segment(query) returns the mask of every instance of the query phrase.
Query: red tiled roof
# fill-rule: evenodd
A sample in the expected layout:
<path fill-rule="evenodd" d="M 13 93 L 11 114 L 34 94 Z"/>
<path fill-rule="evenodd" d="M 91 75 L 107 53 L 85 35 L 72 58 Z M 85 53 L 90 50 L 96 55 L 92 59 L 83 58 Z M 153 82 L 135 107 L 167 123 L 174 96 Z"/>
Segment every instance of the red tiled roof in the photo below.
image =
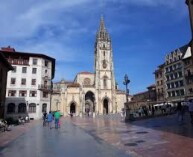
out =
<path fill-rule="evenodd" d="M 15 52 L 15 49 L 10 47 L 10 46 L 6 47 L 2 47 L 1 49 L 2 51 L 11 52 Z"/>
<path fill-rule="evenodd" d="M 157 86 L 154 84 L 151 85 L 146 88 L 153 88 Z"/>
<path fill-rule="evenodd" d="M 93 74 L 93 73 L 85 71 L 83 72 L 77 73 L 80 74 Z"/>
<path fill-rule="evenodd" d="M 80 87 L 80 84 L 78 83 L 72 83 L 68 85 L 66 86 L 68 87 Z"/>

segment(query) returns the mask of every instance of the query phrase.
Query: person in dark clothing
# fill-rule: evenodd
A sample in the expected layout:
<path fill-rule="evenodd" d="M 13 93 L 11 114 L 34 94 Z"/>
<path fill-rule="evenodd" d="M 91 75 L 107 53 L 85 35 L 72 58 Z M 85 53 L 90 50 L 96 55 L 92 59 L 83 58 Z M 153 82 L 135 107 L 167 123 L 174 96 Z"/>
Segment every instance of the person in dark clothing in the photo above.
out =
<path fill-rule="evenodd" d="M 44 112 L 43 115 L 43 126 L 46 126 L 47 112 Z"/>
<path fill-rule="evenodd" d="M 178 121 L 181 122 L 183 121 L 183 108 L 181 102 L 178 102 L 177 104 L 177 108 L 176 109 L 178 117 Z"/>
<path fill-rule="evenodd" d="M 154 116 L 155 110 L 153 105 L 151 109 L 152 111 L 152 116 Z"/>

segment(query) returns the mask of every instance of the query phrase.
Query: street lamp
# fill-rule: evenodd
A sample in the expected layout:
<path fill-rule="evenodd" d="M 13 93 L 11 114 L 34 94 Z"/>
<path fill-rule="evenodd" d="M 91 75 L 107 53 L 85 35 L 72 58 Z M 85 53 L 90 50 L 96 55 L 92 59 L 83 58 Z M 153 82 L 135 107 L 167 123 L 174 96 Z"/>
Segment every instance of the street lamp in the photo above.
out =
<path fill-rule="evenodd" d="M 128 80 L 128 76 L 129 75 L 125 74 L 123 83 L 126 87 L 126 101 L 128 104 L 128 96 L 129 92 L 128 85 L 130 82 L 129 78 Z"/>
<path fill-rule="evenodd" d="M 125 121 L 128 121 L 130 119 L 129 115 L 130 117 L 128 102 L 128 98 L 129 92 L 128 85 L 130 82 L 130 81 L 127 74 L 125 74 L 123 83 L 126 87 L 126 102 L 124 106 L 126 115 L 125 117 Z"/>

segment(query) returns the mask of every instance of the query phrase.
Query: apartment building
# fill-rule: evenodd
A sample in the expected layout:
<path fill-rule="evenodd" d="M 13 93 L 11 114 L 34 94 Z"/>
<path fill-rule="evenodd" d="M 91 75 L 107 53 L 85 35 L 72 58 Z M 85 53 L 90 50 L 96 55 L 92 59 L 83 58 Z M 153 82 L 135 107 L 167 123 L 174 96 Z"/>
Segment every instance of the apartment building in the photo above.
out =
<path fill-rule="evenodd" d="M 5 117 L 15 117 L 28 115 L 32 119 L 38 119 L 42 118 L 42 113 L 50 111 L 50 103 L 52 87 L 52 79 L 54 78 L 55 66 L 55 59 L 43 54 L 30 53 L 22 52 L 18 52 L 14 49 L 10 47 L 5 47 L 7 48 L 2 48 L 1 52 L 4 54 L 7 59 L 14 69 L 13 71 L 8 72 L 7 89 L 6 93 L 5 112 Z"/>
<path fill-rule="evenodd" d="M 6 91 L 7 77 L 7 73 L 9 70 L 13 70 L 13 67 L 9 63 L 3 54 L 0 51 L 0 118 L 3 118 L 4 116 L 4 109 L 5 99 Z"/>
<path fill-rule="evenodd" d="M 186 45 L 182 47 L 175 50 L 167 55 L 166 54 L 165 61 L 164 71 L 165 75 L 166 95 L 166 101 L 170 101 L 174 102 L 183 101 L 185 97 L 186 93 L 185 86 L 184 67 L 184 64 L 182 59 L 186 51 L 188 46 Z"/>

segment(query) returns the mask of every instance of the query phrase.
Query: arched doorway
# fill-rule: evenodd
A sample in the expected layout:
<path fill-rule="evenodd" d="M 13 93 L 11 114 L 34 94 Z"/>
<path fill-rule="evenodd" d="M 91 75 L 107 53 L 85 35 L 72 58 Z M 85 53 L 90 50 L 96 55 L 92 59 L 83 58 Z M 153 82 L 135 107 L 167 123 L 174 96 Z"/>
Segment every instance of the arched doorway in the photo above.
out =
<path fill-rule="evenodd" d="M 20 103 L 18 107 L 18 113 L 26 113 L 26 104 L 24 103 Z"/>
<path fill-rule="evenodd" d="M 95 112 L 95 97 L 93 93 L 94 92 L 88 91 L 85 95 L 85 113 L 90 113 L 88 112 L 92 113 Z"/>
<path fill-rule="evenodd" d="M 42 113 L 47 112 L 47 104 L 45 102 L 42 106 Z"/>
<path fill-rule="evenodd" d="M 73 103 L 71 103 L 70 108 L 70 113 L 76 113 L 76 105 L 73 101 Z"/>
<path fill-rule="evenodd" d="M 15 104 L 13 103 L 9 103 L 7 107 L 7 112 L 8 114 L 15 113 Z"/>
<path fill-rule="evenodd" d="M 108 103 L 109 103 L 107 98 L 105 98 L 103 102 L 103 112 L 104 114 L 108 114 L 109 112 Z"/>

